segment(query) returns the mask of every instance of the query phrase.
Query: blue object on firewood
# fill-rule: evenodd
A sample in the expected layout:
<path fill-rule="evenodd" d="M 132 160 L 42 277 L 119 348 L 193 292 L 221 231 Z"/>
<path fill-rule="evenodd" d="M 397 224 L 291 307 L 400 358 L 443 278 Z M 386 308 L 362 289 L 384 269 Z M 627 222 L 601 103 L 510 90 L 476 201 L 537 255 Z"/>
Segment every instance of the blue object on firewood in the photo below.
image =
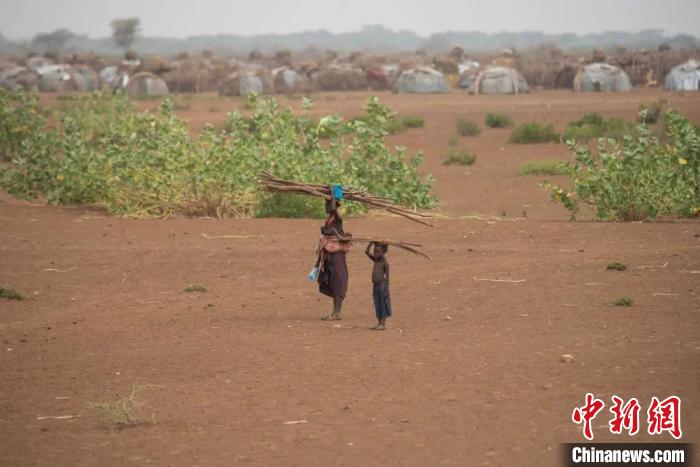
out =
<path fill-rule="evenodd" d="M 333 198 L 337 199 L 338 200 L 342 200 L 344 194 L 342 186 L 339 184 L 336 184 L 332 185 L 332 192 Z"/>

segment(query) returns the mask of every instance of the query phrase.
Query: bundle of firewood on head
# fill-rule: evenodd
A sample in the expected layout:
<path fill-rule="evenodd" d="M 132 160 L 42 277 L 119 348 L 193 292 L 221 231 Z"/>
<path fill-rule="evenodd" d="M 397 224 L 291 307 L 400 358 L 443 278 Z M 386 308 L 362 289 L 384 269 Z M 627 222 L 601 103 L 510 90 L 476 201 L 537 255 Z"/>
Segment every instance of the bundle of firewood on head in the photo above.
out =
<path fill-rule="evenodd" d="M 405 207 L 394 204 L 391 200 L 385 197 L 377 196 L 372 195 L 364 191 L 355 190 L 347 187 L 342 187 L 342 193 L 343 199 L 350 201 L 361 203 L 370 208 L 384 210 L 390 213 L 398 215 L 427 226 L 432 227 L 427 220 L 433 216 L 416 212 Z M 259 181 L 261 188 L 265 191 L 307 195 L 320 197 L 329 200 L 334 197 L 332 186 L 326 185 L 304 183 L 280 179 L 274 176 L 269 172 L 266 171 L 261 174 Z"/>
<path fill-rule="evenodd" d="M 328 200 L 337 198 L 338 193 L 334 191 L 341 188 L 338 186 L 331 186 L 316 184 L 310 184 L 280 179 L 267 172 L 260 175 L 259 184 L 264 191 L 295 194 L 301 194 L 319 197 Z M 425 219 L 430 219 L 430 215 L 418 213 L 401 206 L 396 205 L 390 200 L 384 197 L 374 196 L 366 192 L 342 187 L 342 199 L 361 203 L 371 208 L 382 209 L 421 224 L 432 227 Z M 394 246 L 424 257 L 430 259 L 430 257 L 417 249 L 423 247 L 420 244 L 374 238 L 345 235 L 336 232 L 334 236 L 342 242 L 369 242 Z"/>

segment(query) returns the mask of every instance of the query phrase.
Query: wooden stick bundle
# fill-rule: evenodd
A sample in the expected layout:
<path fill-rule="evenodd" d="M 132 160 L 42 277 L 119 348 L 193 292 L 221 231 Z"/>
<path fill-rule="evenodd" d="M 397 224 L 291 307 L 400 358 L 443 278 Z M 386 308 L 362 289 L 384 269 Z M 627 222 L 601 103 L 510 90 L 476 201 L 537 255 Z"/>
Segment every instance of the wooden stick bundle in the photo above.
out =
<path fill-rule="evenodd" d="M 431 260 L 431 257 L 417 249 L 423 247 L 420 244 L 389 240 L 385 239 L 358 237 L 353 236 L 351 237 L 345 237 L 341 236 L 338 238 L 342 241 L 361 242 L 368 242 L 381 243 L 393 246 L 413 253 L 424 257 Z"/>
<path fill-rule="evenodd" d="M 413 211 L 405 207 L 394 204 L 391 200 L 385 197 L 372 195 L 366 192 L 356 190 L 349 188 L 344 188 L 344 199 L 361 203 L 371 208 L 378 209 L 382 209 L 394 214 L 398 215 L 418 223 L 432 227 L 425 219 L 431 218 L 432 216 Z M 259 181 L 261 188 L 266 191 L 275 192 L 281 192 L 307 195 L 320 197 L 328 200 L 332 199 L 331 190 L 329 186 L 316 184 L 310 184 L 280 179 L 266 171 L 261 174 Z"/>

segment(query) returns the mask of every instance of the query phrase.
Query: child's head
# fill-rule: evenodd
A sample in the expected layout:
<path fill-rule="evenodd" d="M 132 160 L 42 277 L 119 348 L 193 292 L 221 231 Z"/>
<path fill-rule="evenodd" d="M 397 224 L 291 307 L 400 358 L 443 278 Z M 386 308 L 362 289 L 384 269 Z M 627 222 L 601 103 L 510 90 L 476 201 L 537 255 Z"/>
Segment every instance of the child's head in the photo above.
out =
<path fill-rule="evenodd" d="M 374 252 L 375 256 L 379 257 L 383 257 L 388 251 L 388 245 L 384 243 L 375 243 L 374 250 Z"/>

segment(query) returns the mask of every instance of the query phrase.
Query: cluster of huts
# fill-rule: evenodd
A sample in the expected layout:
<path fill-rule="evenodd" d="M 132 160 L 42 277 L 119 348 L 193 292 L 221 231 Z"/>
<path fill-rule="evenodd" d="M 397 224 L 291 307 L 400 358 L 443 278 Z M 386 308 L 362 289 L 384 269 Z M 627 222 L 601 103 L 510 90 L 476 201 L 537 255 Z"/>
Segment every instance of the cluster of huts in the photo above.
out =
<path fill-rule="evenodd" d="M 0 86 L 9 87 L 37 88 L 44 92 L 90 91 L 106 86 L 112 89 L 123 89 L 132 96 L 162 96 L 171 93 L 215 92 L 229 96 L 246 95 L 252 91 L 260 94 L 277 93 L 304 93 L 313 91 L 390 90 L 399 93 L 446 93 L 453 87 L 475 94 L 517 94 L 530 92 L 527 76 L 534 80 L 537 87 L 568 88 L 580 92 L 624 92 L 633 89 L 633 81 L 623 67 L 594 51 L 592 59 L 574 58 L 550 50 L 546 57 L 531 57 L 532 66 L 517 57 L 514 50 L 506 49 L 486 65 L 466 57 L 462 50 L 453 50 L 448 55 L 428 60 L 423 53 L 408 60 L 398 57 L 394 60 L 360 53 L 342 59 L 333 54 L 318 62 L 309 61 L 294 64 L 290 52 L 280 52 L 266 60 L 259 54 L 250 56 L 248 61 L 217 58 L 206 52 L 194 57 L 182 52 L 171 61 L 159 56 L 140 59 L 132 53 L 123 59 L 108 63 L 96 56 L 76 57 L 62 61 L 36 55 L 22 60 L 0 60 Z M 666 90 L 698 90 L 700 86 L 700 63 L 690 59 L 670 69 L 663 80 Z M 524 74 L 521 69 L 531 70 Z"/>

